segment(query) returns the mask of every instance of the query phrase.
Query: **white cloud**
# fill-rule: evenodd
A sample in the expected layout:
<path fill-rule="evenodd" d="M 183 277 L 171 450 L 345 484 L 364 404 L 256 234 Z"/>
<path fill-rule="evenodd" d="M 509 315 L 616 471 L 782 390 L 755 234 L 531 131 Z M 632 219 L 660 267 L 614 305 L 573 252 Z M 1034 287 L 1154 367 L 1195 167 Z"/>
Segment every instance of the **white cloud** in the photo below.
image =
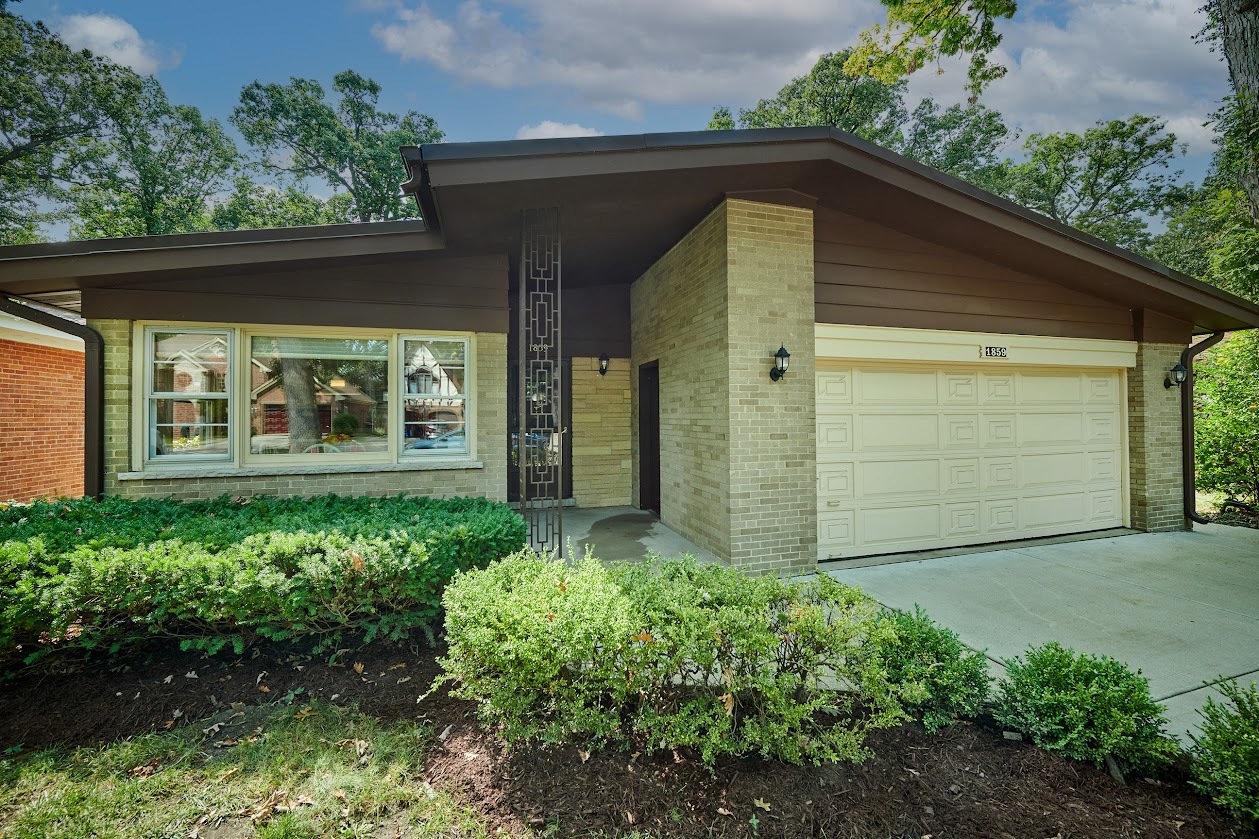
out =
<path fill-rule="evenodd" d="M 1202 126 L 1227 91 L 1227 69 L 1205 45 L 1195 44 L 1192 37 L 1206 22 L 1197 10 L 1201 0 L 1114 0 L 1100 4 L 1091 0 L 1071 0 L 1054 8 L 1054 17 L 1022 11 L 1003 27 L 1004 39 L 997 58 L 1009 68 L 1007 76 L 993 83 L 983 96 L 983 103 L 1003 113 L 1010 125 L 1018 124 L 1025 133 L 1079 131 L 1102 119 L 1124 118 L 1136 113 L 1162 117 L 1179 139 L 1189 144 L 1190 155 L 1211 151 L 1212 131 Z M 931 94 L 946 102 L 964 97 L 965 67 L 961 62 L 947 62 L 944 75 L 918 74 L 911 82 L 911 92 L 919 96 Z"/>
<path fill-rule="evenodd" d="M 881 7 L 873 0 L 836 4 L 827 0 L 784 0 L 770 5 L 759 0 L 640 0 L 630 4 L 615 0 L 551 0 L 545 3 L 528 3 L 523 0 L 462 0 L 451 15 L 442 15 L 427 5 L 397 7 L 389 21 L 375 24 L 371 31 L 384 47 L 404 60 L 430 63 L 461 81 L 501 88 L 553 86 L 572 91 L 579 102 L 622 117 L 641 118 L 644 103 L 717 105 L 745 102 L 773 93 L 792 76 L 806 72 L 820 54 L 849 43 L 863 24 L 875 19 Z"/>
<path fill-rule="evenodd" d="M 545 120 L 535 125 L 523 125 L 516 131 L 515 139 L 542 139 L 580 137 L 602 136 L 604 132 L 574 123 L 563 123 L 551 120 Z"/>
<path fill-rule="evenodd" d="M 165 48 L 154 42 L 143 39 L 133 25 L 121 18 L 102 12 L 93 14 L 65 16 L 58 21 L 57 30 L 66 43 L 77 49 L 87 49 L 97 54 L 105 56 L 144 75 L 155 73 L 159 69 L 176 67 L 183 57 L 177 50 Z"/>

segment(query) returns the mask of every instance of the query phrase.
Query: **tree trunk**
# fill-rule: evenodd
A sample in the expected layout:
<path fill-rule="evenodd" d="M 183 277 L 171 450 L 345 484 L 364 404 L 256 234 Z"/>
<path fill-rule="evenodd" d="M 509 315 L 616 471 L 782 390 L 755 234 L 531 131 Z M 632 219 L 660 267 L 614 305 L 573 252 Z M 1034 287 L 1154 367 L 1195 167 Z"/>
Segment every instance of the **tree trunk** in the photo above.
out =
<path fill-rule="evenodd" d="M 314 375 L 312 360 L 303 358 L 284 358 L 281 362 L 289 439 L 289 452 L 295 454 L 305 452 L 310 446 L 320 442 L 322 438 L 315 398 Z"/>
<path fill-rule="evenodd" d="M 1241 121 L 1249 139 L 1244 171 L 1239 174 L 1239 185 L 1246 194 L 1252 219 L 1259 225 L 1259 0 L 1216 0 L 1221 19 L 1223 44 Z"/>

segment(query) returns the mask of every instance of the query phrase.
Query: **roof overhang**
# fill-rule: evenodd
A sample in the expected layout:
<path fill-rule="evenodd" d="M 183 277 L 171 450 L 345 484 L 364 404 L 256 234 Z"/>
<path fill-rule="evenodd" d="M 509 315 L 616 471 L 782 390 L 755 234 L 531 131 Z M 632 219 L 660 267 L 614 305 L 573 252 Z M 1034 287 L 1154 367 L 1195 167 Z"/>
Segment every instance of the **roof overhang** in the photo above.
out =
<path fill-rule="evenodd" d="M 429 226 L 441 232 L 451 248 L 518 252 L 521 209 L 557 205 L 562 212 L 565 282 L 571 286 L 633 281 L 724 198 L 733 196 L 828 207 L 1135 309 L 1150 309 L 1192 324 L 1197 333 L 1259 327 L 1259 306 L 1052 220 L 841 131 L 829 128 L 791 128 L 480 143 L 438 144 L 402 148 L 409 179 L 403 188 L 416 195 Z"/>
<path fill-rule="evenodd" d="M 141 282 L 147 276 L 162 278 L 177 272 L 228 272 L 257 265 L 299 264 L 314 261 L 366 261 L 445 249 L 443 238 L 418 219 L 412 220 L 153 236 L 0 247 L 0 291 L 41 299 L 60 305 L 72 305 L 80 290 L 106 286 L 122 275 Z"/>

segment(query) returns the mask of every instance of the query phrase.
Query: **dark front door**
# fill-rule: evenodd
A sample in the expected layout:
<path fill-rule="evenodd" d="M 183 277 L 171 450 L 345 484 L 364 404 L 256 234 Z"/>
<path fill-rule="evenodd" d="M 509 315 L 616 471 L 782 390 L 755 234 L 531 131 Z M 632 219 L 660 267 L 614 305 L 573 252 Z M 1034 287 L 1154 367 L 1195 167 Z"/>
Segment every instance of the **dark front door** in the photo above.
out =
<path fill-rule="evenodd" d="M 659 371 L 657 361 L 639 366 L 638 406 L 639 410 L 639 508 L 661 513 L 660 484 L 660 424 Z"/>

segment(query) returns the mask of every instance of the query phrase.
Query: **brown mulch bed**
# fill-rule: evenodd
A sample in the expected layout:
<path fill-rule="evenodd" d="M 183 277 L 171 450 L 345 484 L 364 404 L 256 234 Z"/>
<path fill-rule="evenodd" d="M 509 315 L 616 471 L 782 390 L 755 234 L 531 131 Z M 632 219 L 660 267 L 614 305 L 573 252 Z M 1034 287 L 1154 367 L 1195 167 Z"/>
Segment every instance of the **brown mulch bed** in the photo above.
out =
<path fill-rule="evenodd" d="M 515 836 L 533 832 L 565 837 L 642 833 L 669 837 L 993 837 L 1000 839 L 1095 837 L 1205 837 L 1256 836 L 1194 793 L 1177 770 L 1159 778 L 1134 777 L 1123 787 L 1098 768 L 1049 755 L 1027 744 L 1010 741 L 985 723 L 963 724 L 931 737 L 915 724 L 877 733 L 868 741 L 877 757 L 861 766 L 792 767 L 750 759 L 724 761 L 711 773 L 686 754 L 522 748 L 505 753 L 500 740 L 476 725 L 471 704 L 440 695 L 415 703 L 437 672 L 433 649 L 377 643 L 342 653 L 331 667 L 326 656 L 303 656 L 280 650 L 210 658 L 158 644 L 109 662 L 50 660 L 0 684 L 0 749 L 23 743 L 23 752 L 53 744 L 89 745 L 198 720 L 233 702 L 256 704 L 279 700 L 300 687 L 297 698 L 356 704 L 364 712 L 384 720 L 424 719 L 435 735 L 425 779 L 480 814 L 488 830 Z"/>

